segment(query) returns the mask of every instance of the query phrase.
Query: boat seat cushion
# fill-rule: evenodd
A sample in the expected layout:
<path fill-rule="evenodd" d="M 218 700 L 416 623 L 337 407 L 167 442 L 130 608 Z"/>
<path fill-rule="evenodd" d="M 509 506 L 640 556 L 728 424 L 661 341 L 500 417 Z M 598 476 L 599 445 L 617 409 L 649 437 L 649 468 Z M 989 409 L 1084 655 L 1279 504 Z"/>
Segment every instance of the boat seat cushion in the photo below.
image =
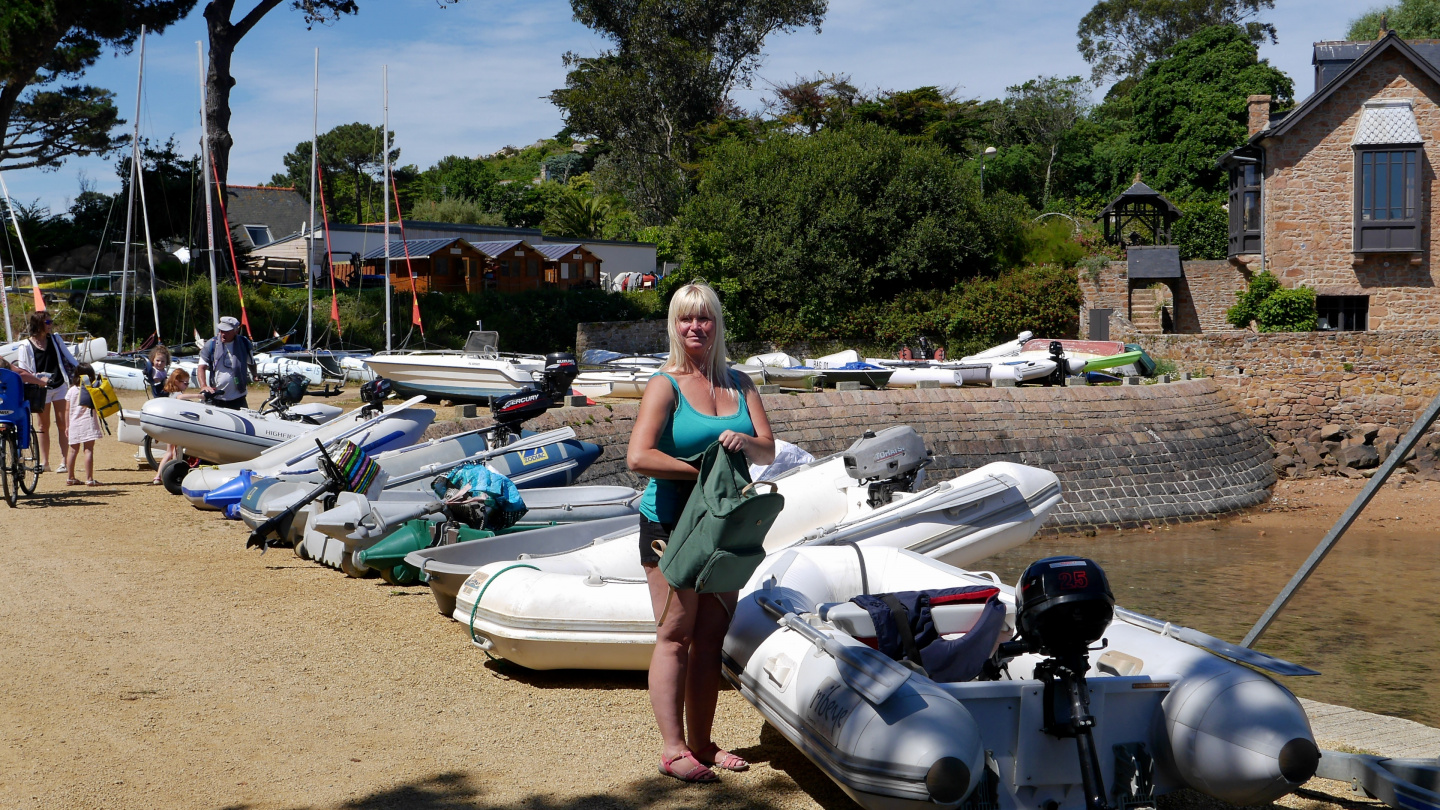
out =
<path fill-rule="evenodd" d="M 868 614 L 878 650 L 893 658 L 919 668 L 936 682 L 964 682 L 976 677 L 990 658 L 1005 626 L 1006 608 L 998 598 L 999 589 L 990 586 L 967 587 L 856 596 L 851 601 Z M 830 615 L 841 618 L 849 610 L 832 611 Z M 943 638 L 957 632 L 965 633 L 957 638 Z"/>

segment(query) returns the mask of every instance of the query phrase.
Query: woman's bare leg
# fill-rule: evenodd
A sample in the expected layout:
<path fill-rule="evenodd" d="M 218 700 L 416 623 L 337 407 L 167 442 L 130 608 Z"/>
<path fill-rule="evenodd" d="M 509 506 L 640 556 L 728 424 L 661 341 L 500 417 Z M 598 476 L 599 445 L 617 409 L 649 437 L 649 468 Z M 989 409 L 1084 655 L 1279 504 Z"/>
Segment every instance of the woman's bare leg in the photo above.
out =
<path fill-rule="evenodd" d="M 57 436 L 59 442 L 62 447 L 68 446 L 68 402 L 63 399 L 53 403 Z"/>
<path fill-rule="evenodd" d="M 39 428 L 37 432 L 39 437 L 42 465 L 47 469 L 53 469 L 50 464 L 50 409 L 48 403 L 39 410 Z M 62 440 L 59 447 L 63 459 L 68 452 L 68 444 Z"/>
<path fill-rule="evenodd" d="M 684 723 L 684 710 L 688 665 L 696 615 L 698 595 L 693 591 L 673 591 L 657 566 L 645 566 L 652 603 L 657 620 L 664 614 L 664 620 L 657 628 L 657 636 L 648 676 L 649 692 L 655 717 L 664 742 L 663 756 L 668 759 L 682 754 L 686 749 Z"/>
<path fill-rule="evenodd" d="M 711 734 L 721 680 L 720 668 L 723 643 L 736 602 L 736 592 L 724 594 L 704 594 L 698 596 L 699 604 L 696 613 L 694 636 L 690 651 L 686 684 L 686 738 L 692 750 L 698 752 L 708 751 L 712 743 Z"/>

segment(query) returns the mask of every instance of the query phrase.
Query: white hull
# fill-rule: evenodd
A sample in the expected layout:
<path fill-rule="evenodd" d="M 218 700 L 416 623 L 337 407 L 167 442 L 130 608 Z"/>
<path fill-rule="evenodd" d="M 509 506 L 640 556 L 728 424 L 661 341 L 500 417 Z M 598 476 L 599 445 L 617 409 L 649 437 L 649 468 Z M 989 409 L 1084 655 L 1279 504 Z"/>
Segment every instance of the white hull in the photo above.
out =
<path fill-rule="evenodd" d="M 1002 680 L 941 683 L 915 672 L 889 697 L 874 705 L 847 685 L 834 660 L 760 608 L 759 598 L 775 603 L 862 656 L 876 655 L 864 641 L 875 633 L 869 615 L 847 600 L 862 592 L 861 564 L 852 549 L 800 548 L 765 561 L 738 607 L 724 646 L 725 675 L 748 702 L 860 805 L 872 809 L 953 805 L 972 794 L 1000 810 L 1053 806 L 1061 810 L 1085 808 L 1075 741 L 1043 733 L 1043 684 L 1031 679 L 1038 655 L 1012 659 Z M 1315 771 L 1293 763 L 1316 751 L 1306 715 L 1292 694 L 1262 674 L 1117 617 L 1105 634 L 1106 649 L 1091 654 L 1090 709 L 1096 720 L 1093 733 L 1108 800 L 1129 799 L 1131 784 L 1119 784 L 1115 775 L 1136 764 L 1154 788 L 1152 798 L 1187 786 L 1241 806 L 1263 805 L 1295 789 Z M 1015 606 L 1011 590 L 990 580 L 902 551 L 866 548 L 863 568 L 870 594 L 968 586 L 995 588 L 1007 614 L 1002 639 L 1013 629 Z M 964 638 L 981 613 L 973 604 L 934 608 L 936 628 L 947 638 Z M 1139 743 L 1145 748 L 1139 761 L 1126 754 Z M 974 651 L 982 658 L 994 650 L 987 646 Z"/>
<path fill-rule="evenodd" d="M 217 464 L 240 462 L 252 459 L 271 447 L 315 430 L 318 425 L 282 419 L 276 414 L 262 415 L 255 411 L 222 409 L 191 401 L 169 398 L 155 398 L 147 401 L 140 410 L 140 424 L 144 432 L 160 443 L 180 446 L 186 454 Z M 335 419 L 342 410 L 333 406 L 313 403 L 294 407 L 292 413 L 309 415 L 321 423 Z"/>
<path fill-rule="evenodd" d="M 514 562 L 496 562 L 478 569 L 460 590 L 453 618 L 470 624 L 492 653 L 530 668 L 647 669 L 654 638 L 654 614 L 639 557 L 637 532 L 569 554 L 526 562 L 536 568 L 509 568 Z M 766 537 L 766 550 L 772 554 L 799 544 L 827 545 L 854 541 L 862 546 L 908 548 L 957 565 L 969 564 L 1029 540 L 1062 498 L 1057 477 L 1048 471 L 999 462 L 876 509 L 867 505 L 868 489 L 847 478 L 838 455 L 793 470 L 774 479 L 787 503 Z M 479 609 L 474 606 L 482 587 L 485 593 Z"/>
<path fill-rule="evenodd" d="M 403 393 L 437 398 L 506 396 L 534 383 L 533 373 L 543 370 L 543 359 L 523 360 L 496 359 L 458 353 L 417 353 L 413 354 L 382 354 L 367 358 L 364 362 L 374 373 L 389 380 Z"/>
<path fill-rule="evenodd" d="M 327 444 L 342 437 L 364 448 L 372 455 L 414 444 L 434 420 L 435 412 L 429 409 L 413 407 L 417 401 L 412 400 L 403 404 L 387 408 L 384 413 L 362 421 L 356 416 L 344 415 L 320 426 L 311 426 L 309 431 L 268 448 L 249 460 L 195 468 L 188 473 L 182 483 L 182 493 L 198 508 L 207 508 L 203 498 L 213 489 L 229 481 L 247 470 L 258 476 L 277 476 L 283 473 L 304 474 L 316 472 L 318 468 L 316 440 Z"/>

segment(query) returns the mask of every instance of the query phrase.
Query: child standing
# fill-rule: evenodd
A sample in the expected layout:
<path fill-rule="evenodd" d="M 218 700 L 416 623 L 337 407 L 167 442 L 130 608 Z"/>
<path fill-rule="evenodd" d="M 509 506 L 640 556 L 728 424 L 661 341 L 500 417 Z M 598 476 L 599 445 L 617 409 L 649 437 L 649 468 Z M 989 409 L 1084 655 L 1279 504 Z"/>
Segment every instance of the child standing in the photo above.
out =
<path fill-rule="evenodd" d="M 202 399 L 199 395 L 186 392 L 190 382 L 190 375 L 183 369 L 177 368 L 171 370 L 163 384 L 163 395 L 172 398 L 196 401 Z M 157 470 L 163 470 L 168 462 L 179 457 L 178 448 L 173 445 L 169 445 L 164 456 L 157 464 Z M 163 483 L 158 471 L 152 481 L 152 485 L 158 485 Z"/>
<path fill-rule="evenodd" d="M 81 405 L 81 398 L 87 384 L 95 378 L 94 370 L 87 364 L 82 363 L 77 367 L 75 376 L 82 382 L 78 385 L 72 385 L 66 395 L 71 428 L 68 433 L 68 446 L 66 450 L 66 462 L 70 475 L 66 482 L 69 487 L 82 483 L 74 475 L 78 471 L 77 462 L 82 453 L 87 486 L 99 486 L 100 482 L 94 478 L 94 443 L 102 437 L 99 417 L 95 410 Z"/>

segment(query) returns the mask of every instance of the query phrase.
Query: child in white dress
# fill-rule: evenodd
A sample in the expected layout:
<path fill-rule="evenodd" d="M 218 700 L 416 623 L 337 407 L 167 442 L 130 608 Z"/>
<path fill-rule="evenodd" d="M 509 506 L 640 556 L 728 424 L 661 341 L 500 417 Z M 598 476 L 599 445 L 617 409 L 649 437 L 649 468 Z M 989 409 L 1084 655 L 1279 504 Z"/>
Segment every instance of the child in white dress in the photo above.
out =
<path fill-rule="evenodd" d="M 81 398 L 86 386 L 95 379 L 95 373 L 89 365 L 82 363 L 77 368 L 75 376 L 82 381 L 80 385 L 72 385 L 66 395 L 70 424 L 72 428 L 68 433 L 68 446 L 66 450 L 66 462 L 70 475 L 65 484 L 73 486 L 82 483 L 74 476 L 78 469 L 77 462 L 83 453 L 86 486 L 99 486 L 100 482 L 94 478 L 94 443 L 102 437 L 99 417 L 95 410 L 81 405 Z"/>

